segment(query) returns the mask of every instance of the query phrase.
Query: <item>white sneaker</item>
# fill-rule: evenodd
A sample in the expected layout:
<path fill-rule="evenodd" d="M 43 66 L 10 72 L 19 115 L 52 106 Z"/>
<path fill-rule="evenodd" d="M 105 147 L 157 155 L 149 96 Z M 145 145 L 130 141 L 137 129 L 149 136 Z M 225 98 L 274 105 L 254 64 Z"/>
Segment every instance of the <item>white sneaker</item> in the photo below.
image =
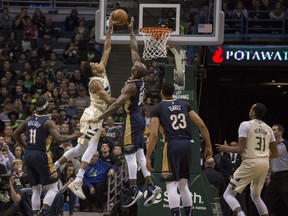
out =
<path fill-rule="evenodd" d="M 86 198 L 86 197 L 83 192 L 82 190 L 82 186 L 83 182 L 81 181 L 78 182 L 75 180 L 69 184 L 68 187 L 76 196 L 83 200 L 87 199 Z"/>

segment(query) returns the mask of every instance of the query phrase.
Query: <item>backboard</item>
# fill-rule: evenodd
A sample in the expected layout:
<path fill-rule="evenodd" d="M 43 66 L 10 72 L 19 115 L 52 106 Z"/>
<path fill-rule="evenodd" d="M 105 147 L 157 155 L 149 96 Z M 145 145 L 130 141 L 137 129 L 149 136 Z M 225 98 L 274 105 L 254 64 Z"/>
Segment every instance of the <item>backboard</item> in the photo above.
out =
<path fill-rule="evenodd" d="M 104 43 L 106 35 L 107 21 L 111 12 L 116 9 L 119 8 L 125 9 L 129 16 L 129 20 L 133 16 L 135 20 L 135 32 L 137 41 L 143 44 L 143 39 L 138 30 L 143 27 L 168 27 L 174 29 L 167 43 L 169 45 L 219 45 L 223 43 L 224 35 L 224 14 L 221 10 L 222 6 L 222 0 L 138 0 L 123 0 L 119 1 L 101 0 L 99 3 L 99 10 L 96 11 L 95 19 L 95 38 L 97 43 Z M 129 44 L 130 39 L 126 24 L 123 26 L 115 26 L 111 40 L 113 44 Z"/>

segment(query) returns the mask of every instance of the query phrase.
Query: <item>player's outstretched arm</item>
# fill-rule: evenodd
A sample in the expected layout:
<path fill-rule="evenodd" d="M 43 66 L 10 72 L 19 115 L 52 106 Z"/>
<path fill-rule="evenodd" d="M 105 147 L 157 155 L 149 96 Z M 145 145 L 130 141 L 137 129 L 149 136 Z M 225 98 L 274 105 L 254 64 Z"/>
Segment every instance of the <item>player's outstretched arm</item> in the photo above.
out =
<path fill-rule="evenodd" d="M 129 25 L 128 23 L 128 30 L 130 34 L 130 45 L 132 61 L 133 64 L 137 61 L 141 62 L 141 59 L 139 54 L 137 41 L 135 36 L 134 29 L 134 17 L 132 17 L 130 23 Z"/>
<path fill-rule="evenodd" d="M 113 14 L 112 12 L 109 18 L 108 31 L 107 29 L 106 38 L 104 44 L 103 53 L 100 61 L 102 61 L 104 65 L 105 69 L 106 68 L 109 57 L 111 50 L 111 36 L 113 32 L 113 28 L 114 24 L 118 23 L 112 19 L 112 14 Z"/>
<path fill-rule="evenodd" d="M 56 128 L 57 128 L 55 124 L 52 120 L 46 120 L 44 124 L 47 129 L 52 137 L 54 139 L 59 143 L 63 143 L 68 142 L 79 137 L 83 135 L 81 132 L 77 131 L 75 132 L 71 135 L 60 135 L 60 134 Z"/>

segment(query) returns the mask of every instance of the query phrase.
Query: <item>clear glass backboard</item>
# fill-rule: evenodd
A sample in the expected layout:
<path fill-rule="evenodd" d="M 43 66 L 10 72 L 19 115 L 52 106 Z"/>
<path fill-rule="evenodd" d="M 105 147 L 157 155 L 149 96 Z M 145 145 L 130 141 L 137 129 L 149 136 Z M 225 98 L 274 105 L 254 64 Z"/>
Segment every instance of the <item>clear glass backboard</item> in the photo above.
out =
<path fill-rule="evenodd" d="M 104 43 L 106 34 L 107 25 L 107 21 L 111 12 L 119 7 L 123 9 L 129 14 L 129 20 L 133 16 L 135 20 L 135 30 L 137 41 L 144 43 L 143 42 L 143 38 L 139 33 L 139 29 L 143 27 L 168 27 L 174 29 L 167 43 L 169 45 L 219 45 L 223 43 L 224 35 L 224 14 L 221 10 L 222 6 L 222 0 L 180 0 L 176 1 L 168 0 L 123 0 L 119 1 L 101 0 L 99 3 L 99 9 L 96 13 L 95 18 L 96 20 L 95 35 L 97 43 Z M 129 44 L 129 35 L 127 29 L 127 25 L 115 26 L 112 38 L 112 44 Z"/>

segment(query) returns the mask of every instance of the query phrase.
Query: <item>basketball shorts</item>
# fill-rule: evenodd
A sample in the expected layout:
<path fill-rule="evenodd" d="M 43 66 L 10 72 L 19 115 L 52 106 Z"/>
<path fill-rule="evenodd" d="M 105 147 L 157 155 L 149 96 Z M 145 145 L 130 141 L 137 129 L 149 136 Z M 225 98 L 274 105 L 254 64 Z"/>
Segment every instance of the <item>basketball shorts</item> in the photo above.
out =
<path fill-rule="evenodd" d="M 262 189 L 265 182 L 265 179 L 267 175 L 269 167 L 269 159 L 267 158 L 259 158 L 257 159 L 247 159 L 243 160 L 241 164 L 238 168 L 234 173 L 233 176 L 233 180 L 237 182 L 233 187 L 233 190 L 238 191 L 236 192 L 241 193 L 245 188 L 245 187 L 251 183 L 250 188 L 252 193 L 256 196 L 260 196 L 261 192 Z"/>
<path fill-rule="evenodd" d="M 178 181 L 183 178 L 185 179 L 189 179 L 190 172 L 192 159 L 192 142 L 194 141 L 188 140 L 177 140 L 173 141 L 170 141 L 166 143 L 164 143 L 163 150 L 162 169 L 160 177 L 162 182 L 177 181 Z"/>
<path fill-rule="evenodd" d="M 92 106 L 91 106 L 87 108 L 86 108 L 83 113 L 80 120 L 80 132 L 84 133 L 83 134 L 82 136 L 78 138 L 78 143 L 87 145 L 89 140 L 92 139 L 94 143 L 98 143 L 100 137 L 103 120 L 97 123 L 88 123 L 88 120 L 94 119 L 102 114 L 102 112 L 96 108 Z"/>
<path fill-rule="evenodd" d="M 37 186 L 39 183 L 43 186 L 54 183 L 58 181 L 57 177 L 52 179 L 51 180 L 50 175 L 56 171 L 56 168 L 52 160 L 51 153 L 40 150 L 26 150 L 25 154 L 24 155 L 24 162 L 27 168 L 28 176 L 29 181 L 31 186 Z"/>
<path fill-rule="evenodd" d="M 145 121 L 143 116 L 140 112 L 135 114 L 131 115 L 128 114 L 125 119 L 125 120 L 122 125 L 122 136 L 123 152 L 126 154 L 130 154 L 134 153 L 140 148 L 144 148 L 144 139 Z"/>

